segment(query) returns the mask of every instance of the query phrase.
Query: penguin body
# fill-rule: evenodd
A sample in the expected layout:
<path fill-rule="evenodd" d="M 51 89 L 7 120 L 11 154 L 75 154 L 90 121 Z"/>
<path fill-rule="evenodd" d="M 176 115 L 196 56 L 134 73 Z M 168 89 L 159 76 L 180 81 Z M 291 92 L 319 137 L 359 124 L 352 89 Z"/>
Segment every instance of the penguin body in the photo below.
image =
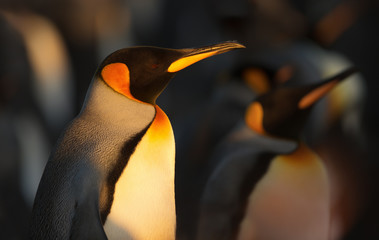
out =
<path fill-rule="evenodd" d="M 200 111 L 190 114 L 185 120 L 176 135 L 178 151 L 177 159 L 179 160 L 176 166 L 178 171 L 182 172 L 176 178 L 177 214 L 181 221 L 178 221 L 178 235 L 191 239 L 195 238 L 196 221 L 198 216 L 201 194 L 208 178 L 207 163 L 219 140 L 223 138 L 231 129 L 244 111 L 245 106 L 253 99 L 254 93 L 238 84 L 230 84 L 226 86 L 219 87 L 209 100 Z M 190 116 L 196 116 L 195 119 Z M 233 91 L 232 95 L 229 90 Z"/>
<path fill-rule="evenodd" d="M 114 185 L 126 164 L 131 154 L 154 117 L 154 106 L 133 101 L 113 92 L 106 84 L 100 81 L 95 81 L 92 87 L 93 91 L 88 95 L 107 95 L 108 100 L 101 103 L 94 101 L 87 102 L 86 107 L 80 114 L 67 128 L 64 135 L 59 141 L 46 166 L 35 201 L 32 223 L 32 229 L 37 228 L 33 224 L 46 224 L 57 229 L 51 229 L 51 233 L 45 232 L 41 233 L 43 237 L 59 237 L 98 238 L 106 235 L 102 230 L 102 223 L 101 216 L 105 217 L 110 210 L 110 198 L 115 190 Z M 55 207 L 48 211 L 43 211 L 44 216 L 35 215 L 41 211 L 39 204 Z M 94 235 L 82 235 L 83 224 L 88 227 L 86 234 Z M 115 110 L 117 114 L 108 115 Z M 71 232 L 79 234 L 70 236 Z M 99 229 L 100 233 L 96 231 L 87 231 Z M 124 127 L 121 123 L 127 123 Z M 78 232 L 74 230 L 77 226 Z"/>
<path fill-rule="evenodd" d="M 105 224 L 105 231 L 111 233 L 107 236 L 112 239 L 118 239 L 125 234 L 117 230 L 120 226 L 113 222 L 123 223 L 123 229 L 127 228 L 134 239 L 175 239 L 175 218 L 176 220 L 175 207 L 174 179 L 175 171 L 174 167 L 175 151 L 175 146 L 174 137 L 170 122 L 164 112 L 157 105 L 156 110 L 156 114 L 153 121 L 140 141 L 135 151 L 129 160 L 127 166 L 121 175 L 115 187 L 114 201 L 112 205 L 111 212 Z M 146 229 L 153 231 L 155 235 L 151 235 Z M 159 220 L 154 216 L 160 216 Z"/>
<path fill-rule="evenodd" d="M 156 99 L 177 71 L 205 58 L 237 48 L 244 48 L 239 43 L 228 42 L 201 48 L 176 50 L 151 47 L 136 47 L 119 50 L 107 57 L 100 66 L 93 79 L 80 113 L 69 125 L 59 140 L 48 161 L 36 195 L 31 221 L 30 238 L 35 239 L 107 239 L 107 237 L 117 239 L 174 239 L 176 222 L 174 185 L 175 147 L 171 125 L 166 115 L 155 103 Z"/>
<path fill-rule="evenodd" d="M 212 161 L 219 162 L 204 190 L 198 235 L 198 239 L 324 239 L 328 238 L 329 212 L 329 205 L 330 199 L 328 178 L 325 166 L 319 157 L 303 143 L 299 139 L 300 132 L 314 103 L 334 87 L 339 81 L 352 74 L 356 70 L 350 69 L 319 84 L 290 88 L 282 87 L 257 98 L 247 109 L 244 121 L 236 130 L 232 132 L 214 154 Z"/>
<path fill-rule="evenodd" d="M 182 173 L 176 177 L 177 215 L 182 219 L 178 224 L 178 236 L 180 235 L 192 239 L 196 237 L 196 230 L 201 196 L 211 171 L 217 166 L 217 162 L 210 163 L 211 156 L 217 146 L 227 135 L 239 121 L 249 103 L 258 96 L 282 83 L 287 81 L 289 77 L 279 77 L 282 67 L 270 66 L 254 62 L 244 56 L 241 61 L 240 59 L 231 70 L 227 79 L 223 78 L 218 79 L 207 102 L 203 106 L 188 114 L 187 118 L 182 122 L 181 127 L 176 125 L 177 128 L 176 135 L 178 151 L 178 161 L 176 167 Z"/>
<path fill-rule="evenodd" d="M 241 223 L 239 230 L 238 239 L 328 239 L 330 219 L 330 188 L 326 168 L 320 158 L 302 142 L 294 152 L 288 154 L 282 154 L 277 156 L 272 159 L 265 175 L 256 185 L 254 191 L 250 194 L 246 211 L 245 216 Z"/>
<path fill-rule="evenodd" d="M 243 219 L 248 197 L 255 184 L 263 177 L 269 166 L 270 160 L 277 155 L 291 152 L 297 147 L 296 142 L 262 136 L 252 131 L 242 120 L 218 146 L 213 155 L 208 165 L 208 169 L 210 176 L 207 182 L 202 195 L 197 239 L 232 239 L 236 236 L 240 223 Z"/>

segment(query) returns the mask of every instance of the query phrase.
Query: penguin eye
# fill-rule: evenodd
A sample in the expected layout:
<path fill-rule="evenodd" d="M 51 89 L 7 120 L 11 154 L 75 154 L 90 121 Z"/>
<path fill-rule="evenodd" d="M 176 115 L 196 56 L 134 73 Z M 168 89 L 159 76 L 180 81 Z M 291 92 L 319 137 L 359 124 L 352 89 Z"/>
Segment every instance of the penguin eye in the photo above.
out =
<path fill-rule="evenodd" d="M 159 67 L 159 64 L 153 64 L 152 63 L 151 68 L 155 69 Z"/>

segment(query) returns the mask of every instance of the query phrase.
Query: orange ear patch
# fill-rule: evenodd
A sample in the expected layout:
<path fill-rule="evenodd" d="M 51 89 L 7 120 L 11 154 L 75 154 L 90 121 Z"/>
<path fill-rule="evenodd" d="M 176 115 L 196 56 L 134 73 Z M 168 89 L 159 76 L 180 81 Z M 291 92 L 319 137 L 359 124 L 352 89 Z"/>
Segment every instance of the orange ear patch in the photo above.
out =
<path fill-rule="evenodd" d="M 245 115 L 245 121 L 248 126 L 253 130 L 260 134 L 264 135 L 266 134 L 264 129 L 263 126 L 263 118 L 264 114 L 262 105 L 261 104 L 257 102 L 253 102 L 248 108 Z"/>
<path fill-rule="evenodd" d="M 255 68 L 249 68 L 245 70 L 244 70 L 242 74 L 242 76 L 245 82 L 251 89 L 259 94 L 262 94 L 268 92 L 270 88 L 267 75 L 262 70 Z"/>
<path fill-rule="evenodd" d="M 136 100 L 132 95 L 130 91 L 130 75 L 128 67 L 125 64 L 121 63 L 112 63 L 108 65 L 107 65 L 102 69 L 101 74 L 101 75 L 103 79 L 111 88 L 120 93 L 131 99 Z"/>
<path fill-rule="evenodd" d="M 304 109 L 310 106 L 330 91 L 338 82 L 338 80 L 336 80 L 331 82 L 330 82 L 319 87 L 313 90 L 303 97 L 299 102 L 298 106 L 300 109 Z"/>

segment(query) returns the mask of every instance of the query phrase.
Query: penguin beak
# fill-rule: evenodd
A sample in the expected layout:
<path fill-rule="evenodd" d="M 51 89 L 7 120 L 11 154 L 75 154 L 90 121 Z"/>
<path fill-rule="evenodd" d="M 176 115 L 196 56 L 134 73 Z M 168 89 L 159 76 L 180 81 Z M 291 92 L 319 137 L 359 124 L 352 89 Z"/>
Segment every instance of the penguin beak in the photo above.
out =
<path fill-rule="evenodd" d="M 237 49 L 246 48 L 245 46 L 236 42 L 225 42 L 223 43 L 217 44 L 204 47 L 190 49 L 186 49 L 178 50 L 183 53 L 180 58 L 175 60 L 168 68 L 167 72 L 173 73 L 177 72 L 197 62 L 206 58 L 223 53 L 233 50 Z"/>
<path fill-rule="evenodd" d="M 301 109 L 305 109 L 311 106 L 317 101 L 325 95 L 331 90 L 335 87 L 334 86 L 351 75 L 357 72 L 357 70 L 355 67 L 351 67 L 340 73 L 314 86 L 310 87 L 309 91 L 307 91 L 305 95 L 301 97 L 300 101 L 298 103 L 298 108 Z"/>

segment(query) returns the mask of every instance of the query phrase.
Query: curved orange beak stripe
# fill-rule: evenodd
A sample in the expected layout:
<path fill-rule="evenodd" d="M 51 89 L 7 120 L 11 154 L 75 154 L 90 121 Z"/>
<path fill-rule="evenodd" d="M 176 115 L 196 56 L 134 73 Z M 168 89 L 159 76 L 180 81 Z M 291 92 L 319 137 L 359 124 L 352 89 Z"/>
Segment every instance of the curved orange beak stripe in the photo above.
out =
<path fill-rule="evenodd" d="M 216 52 L 206 52 L 208 53 L 204 53 L 181 58 L 174 62 L 169 66 L 168 71 L 169 72 L 174 73 L 172 72 L 177 72 L 199 61 L 212 56 L 216 54 Z"/>
<path fill-rule="evenodd" d="M 319 87 L 313 90 L 309 93 L 306 95 L 299 101 L 298 106 L 300 109 L 304 109 L 309 107 L 326 94 L 340 81 L 336 80 L 335 80 Z"/>
<path fill-rule="evenodd" d="M 184 54 L 184 56 L 178 59 L 172 63 L 169 67 L 167 71 L 172 73 L 177 72 L 199 61 L 212 56 L 226 52 L 236 49 L 243 48 L 245 48 L 245 46 L 241 44 L 234 42 L 224 42 L 226 43 L 222 43 L 209 46 L 195 49 L 185 49 L 182 51 L 187 52 L 188 52 L 188 54 Z"/>
<path fill-rule="evenodd" d="M 357 71 L 356 67 L 351 67 L 347 69 L 332 77 L 327 80 L 322 84 L 314 89 L 304 96 L 302 97 L 298 104 L 299 109 L 304 109 L 309 107 L 326 94 L 339 82 L 345 79 Z"/>
<path fill-rule="evenodd" d="M 180 50 L 183 54 L 183 56 L 172 63 L 169 67 L 167 71 L 170 72 L 176 72 L 181 70 L 203 59 L 219 54 L 236 49 L 241 48 L 246 48 L 243 45 L 235 42 L 226 42 L 224 43 L 217 44 L 209 46 L 193 49 L 184 49 Z M 101 75 L 105 82 L 116 91 L 126 96 L 131 99 L 141 102 L 132 95 L 130 91 L 130 75 L 128 67 L 123 63 L 112 63 L 105 66 L 101 71 Z"/>

